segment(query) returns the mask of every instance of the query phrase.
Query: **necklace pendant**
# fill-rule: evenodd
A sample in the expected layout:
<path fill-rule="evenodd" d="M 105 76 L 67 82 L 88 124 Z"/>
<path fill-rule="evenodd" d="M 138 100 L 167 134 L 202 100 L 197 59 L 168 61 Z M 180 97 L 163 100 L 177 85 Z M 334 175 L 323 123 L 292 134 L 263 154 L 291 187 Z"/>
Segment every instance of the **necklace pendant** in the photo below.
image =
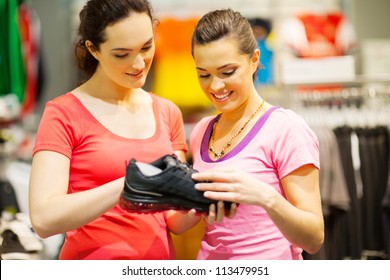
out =
<path fill-rule="evenodd" d="M 209 149 L 210 152 L 212 152 L 214 157 L 218 159 L 222 156 L 222 153 L 219 153 L 211 146 Z"/>

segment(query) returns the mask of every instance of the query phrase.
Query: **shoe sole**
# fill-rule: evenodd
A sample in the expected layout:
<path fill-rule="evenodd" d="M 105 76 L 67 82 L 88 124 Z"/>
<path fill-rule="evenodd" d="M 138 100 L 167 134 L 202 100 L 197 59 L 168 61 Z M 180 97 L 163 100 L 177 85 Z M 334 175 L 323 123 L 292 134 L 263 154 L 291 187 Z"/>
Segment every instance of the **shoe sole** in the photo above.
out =
<path fill-rule="evenodd" d="M 210 204 L 201 204 L 198 202 L 194 202 L 184 199 L 180 197 L 176 197 L 172 196 L 168 198 L 161 197 L 155 198 L 157 197 L 140 196 L 132 194 L 131 195 L 123 191 L 119 200 L 119 205 L 124 209 L 129 212 L 146 213 L 150 213 L 163 211 L 168 210 L 174 210 L 185 211 L 189 210 L 194 209 L 198 212 L 208 212 Z"/>

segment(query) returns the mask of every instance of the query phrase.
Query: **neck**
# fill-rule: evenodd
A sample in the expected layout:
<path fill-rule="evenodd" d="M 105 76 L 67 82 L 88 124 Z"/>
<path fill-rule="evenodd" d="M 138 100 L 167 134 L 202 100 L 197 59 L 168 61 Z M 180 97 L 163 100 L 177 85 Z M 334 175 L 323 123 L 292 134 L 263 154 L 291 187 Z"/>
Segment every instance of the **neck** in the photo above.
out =
<path fill-rule="evenodd" d="M 209 144 L 209 151 L 212 156 L 216 159 L 218 159 L 225 155 L 226 151 L 230 149 L 234 141 L 238 141 L 236 139 L 243 131 L 247 129 L 247 127 L 253 120 L 261 111 L 265 102 L 263 98 L 260 104 L 251 114 L 246 120 L 238 121 L 236 122 L 240 123 L 244 122 L 242 125 L 240 124 L 240 128 L 235 127 L 233 132 L 231 128 L 227 129 L 223 129 L 219 124 L 223 114 L 217 120 L 214 125 Z M 227 133 L 229 134 L 233 133 L 219 151 L 214 147 L 215 136 L 217 128 L 221 131 L 223 131 L 218 134 L 223 135 Z"/>
<path fill-rule="evenodd" d="M 225 123 L 230 124 L 230 126 L 235 123 L 239 123 L 248 118 L 253 114 L 264 101 L 260 96 L 255 96 L 257 97 L 246 101 L 246 102 L 237 108 L 231 111 L 226 111 L 221 113 L 220 122 L 221 123 Z"/>
<path fill-rule="evenodd" d="M 140 89 L 136 89 L 126 88 L 119 86 L 111 81 L 104 80 L 94 75 L 85 83 L 81 87 L 82 91 L 91 96 L 102 100 L 106 102 L 116 104 L 122 102 L 130 102 L 138 96 L 144 90 Z"/>

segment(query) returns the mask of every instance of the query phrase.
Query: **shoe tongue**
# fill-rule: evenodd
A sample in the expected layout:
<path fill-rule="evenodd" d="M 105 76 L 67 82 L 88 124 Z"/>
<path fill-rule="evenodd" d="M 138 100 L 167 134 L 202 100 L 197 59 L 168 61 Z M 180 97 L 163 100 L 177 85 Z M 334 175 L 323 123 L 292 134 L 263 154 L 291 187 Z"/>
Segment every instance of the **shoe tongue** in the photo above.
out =
<path fill-rule="evenodd" d="M 173 166 L 176 166 L 177 164 L 176 160 L 172 157 L 166 157 L 164 160 L 165 163 L 167 168 L 169 168 Z"/>

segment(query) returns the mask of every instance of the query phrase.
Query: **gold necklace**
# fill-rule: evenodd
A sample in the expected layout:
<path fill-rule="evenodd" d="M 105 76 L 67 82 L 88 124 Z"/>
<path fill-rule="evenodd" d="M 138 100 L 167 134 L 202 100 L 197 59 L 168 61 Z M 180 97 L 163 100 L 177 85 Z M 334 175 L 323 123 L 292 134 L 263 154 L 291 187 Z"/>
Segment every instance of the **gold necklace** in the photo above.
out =
<path fill-rule="evenodd" d="M 209 151 L 213 152 L 213 156 L 217 159 L 221 158 L 225 153 L 225 150 L 231 145 L 233 141 L 245 128 L 248 124 L 262 108 L 264 103 L 264 99 L 263 99 L 261 104 L 260 105 L 256 110 L 249 118 L 245 123 L 229 140 L 223 147 L 220 152 L 217 152 L 213 145 L 214 145 L 214 137 L 216 129 L 217 126 L 220 119 L 221 114 L 214 124 L 210 141 Z"/>

